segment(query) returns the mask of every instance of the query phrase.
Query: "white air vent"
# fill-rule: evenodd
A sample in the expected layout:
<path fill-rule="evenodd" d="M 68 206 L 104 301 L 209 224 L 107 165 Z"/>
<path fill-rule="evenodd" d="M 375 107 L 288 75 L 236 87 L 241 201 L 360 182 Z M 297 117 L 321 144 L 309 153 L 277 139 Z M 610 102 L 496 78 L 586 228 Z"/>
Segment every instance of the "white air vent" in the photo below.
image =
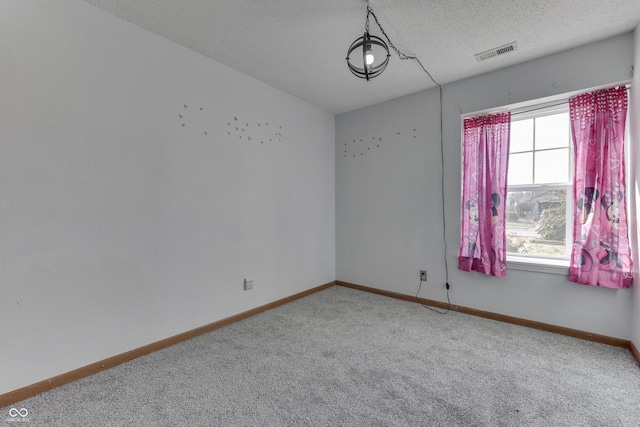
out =
<path fill-rule="evenodd" d="M 517 42 L 513 42 L 508 44 L 492 49 L 474 55 L 478 63 L 479 62 L 498 56 L 517 50 Z"/>

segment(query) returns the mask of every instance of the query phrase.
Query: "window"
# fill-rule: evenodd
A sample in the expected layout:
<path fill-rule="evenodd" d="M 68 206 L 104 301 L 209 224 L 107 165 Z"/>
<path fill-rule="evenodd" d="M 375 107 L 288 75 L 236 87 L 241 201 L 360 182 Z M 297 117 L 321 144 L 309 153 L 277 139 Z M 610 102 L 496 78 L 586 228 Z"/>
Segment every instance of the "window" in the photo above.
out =
<path fill-rule="evenodd" d="M 513 113 L 511 126 L 506 217 L 507 256 L 509 260 L 526 258 L 552 260 L 568 260 L 571 253 L 572 229 L 572 146 L 568 105 L 559 106 L 534 110 L 529 113 Z"/>

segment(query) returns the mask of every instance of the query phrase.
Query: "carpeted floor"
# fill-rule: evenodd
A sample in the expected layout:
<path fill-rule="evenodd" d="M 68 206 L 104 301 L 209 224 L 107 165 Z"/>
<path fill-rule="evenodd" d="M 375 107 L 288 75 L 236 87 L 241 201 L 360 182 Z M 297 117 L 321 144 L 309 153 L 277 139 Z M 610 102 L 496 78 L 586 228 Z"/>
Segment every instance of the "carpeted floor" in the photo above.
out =
<path fill-rule="evenodd" d="M 628 350 L 452 312 L 441 316 L 415 304 L 336 286 L 273 310 L 10 406 L 28 409 L 29 425 L 80 426 L 559 426 L 640 426 L 640 370 Z M 1 409 L 0 423 L 8 421 L 7 408 Z"/>

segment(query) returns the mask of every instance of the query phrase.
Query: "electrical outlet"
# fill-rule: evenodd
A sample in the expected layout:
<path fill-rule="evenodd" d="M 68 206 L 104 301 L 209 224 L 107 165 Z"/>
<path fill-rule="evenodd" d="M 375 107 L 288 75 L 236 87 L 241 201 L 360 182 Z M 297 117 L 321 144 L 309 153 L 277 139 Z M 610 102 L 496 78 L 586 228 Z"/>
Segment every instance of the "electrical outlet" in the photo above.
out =
<path fill-rule="evenodd" d="M 253 289 L 254 282 L 253 279 L 245 278 L 244 281 L 244 291 Z"/>
<path fill-rule="evenodd" d="M 425 270 L 420 270 L 420 281 L 422 282 L 426 282 L 427 280 L 427 271 Z"/>

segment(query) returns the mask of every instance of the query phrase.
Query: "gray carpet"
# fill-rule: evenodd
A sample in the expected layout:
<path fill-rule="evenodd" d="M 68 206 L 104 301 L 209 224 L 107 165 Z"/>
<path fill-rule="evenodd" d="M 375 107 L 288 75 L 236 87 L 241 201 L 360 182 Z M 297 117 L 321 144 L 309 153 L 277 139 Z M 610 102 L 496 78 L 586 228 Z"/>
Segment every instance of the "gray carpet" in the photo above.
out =
<path fill-rule="evenodd" d="M 29 425 L 86 426 L 438 426 L 640 426 L 640 370 L 628 350 L 452 312 L 441 316 L 418 305 L 341 287 L 333 287 L 284 306 L 10 406 L 29 409 Z M 0 423 L 4 422 L 9 407 L 1 409 Z"/>

